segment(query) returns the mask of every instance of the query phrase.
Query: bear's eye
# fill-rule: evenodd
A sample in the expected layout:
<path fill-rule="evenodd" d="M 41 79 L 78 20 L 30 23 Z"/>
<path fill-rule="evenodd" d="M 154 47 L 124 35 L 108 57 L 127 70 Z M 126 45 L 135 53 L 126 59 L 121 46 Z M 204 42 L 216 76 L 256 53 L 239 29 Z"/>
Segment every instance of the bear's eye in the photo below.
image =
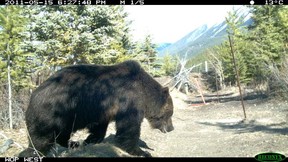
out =
<path fill-rule="evenodd" d="M 162 121 L 164 117 L 162 116 L 160 117 L 153 117 L 152 120 L 157 121 Z"/>

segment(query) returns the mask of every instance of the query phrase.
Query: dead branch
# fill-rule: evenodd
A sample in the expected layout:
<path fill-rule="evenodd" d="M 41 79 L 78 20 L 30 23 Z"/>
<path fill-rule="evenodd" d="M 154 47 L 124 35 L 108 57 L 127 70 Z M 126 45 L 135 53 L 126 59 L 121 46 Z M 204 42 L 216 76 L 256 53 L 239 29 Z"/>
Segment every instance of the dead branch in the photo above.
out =
<path fill-rule="evenodd" d="M 0 131 L 0 136 L 2 136 L 6 141 L 7 139 L 6 143 L 8 140 L 12 140 L 12 141 L 11 145 L 13 143 L 14 144 L 19 148 L 22 150 L 24 150 L 24 147 L 18 143 L 9 138 L 3 133 Z"/>

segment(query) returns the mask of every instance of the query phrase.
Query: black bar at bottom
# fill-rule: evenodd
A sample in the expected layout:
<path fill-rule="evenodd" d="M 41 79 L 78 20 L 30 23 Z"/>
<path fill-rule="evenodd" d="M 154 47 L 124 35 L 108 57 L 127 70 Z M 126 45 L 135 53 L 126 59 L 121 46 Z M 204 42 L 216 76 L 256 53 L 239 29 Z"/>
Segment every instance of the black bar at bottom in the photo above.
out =
<path fill-rule="evenodd" d="M 37 157 L 31 158 L 33 157 L 22 158 L 18 158 L 14 157 L 14 159 L 12 158 L 0 158 L 0 162 L 58 162 L 75 160 L 79 160 L 82 162 L 93 162 L 97 161 L 98 162 L 102 161 L 104 162 L 108 160 L 117 160 L 115 161 L 122 160 L 129 161 L 129 160 L 133 161 L 137 160 L 144 161 L 158 160 L 171 161 L 179 160 L 184 161 L 191 162 L 191 160 L 196 161 L 213 161 L 218 160 L 226 162 L 235 161 L 244 161 L 248 162 L 250 161 L 254 162 L 258 161 L 254 158 L 238 158 L 228 157 L 230 158 L 224 157 L 216 157 L 218 158 L 212 157 L 193 157 L 181 158 L 177 157 L 163 158 L 164 157 L 158 158 L 160 157 L 152 158 L 147 158 L 137 157 L 137 159 L 133 157 L 132 159 L 131 157 L 127 158 L 128 157 L 122 158 L 115 157 L 109 158 L 94 158 L 88 157 L 90 158 L 80 157 L 75 157 L 51 158 L 41 158 Z"/>

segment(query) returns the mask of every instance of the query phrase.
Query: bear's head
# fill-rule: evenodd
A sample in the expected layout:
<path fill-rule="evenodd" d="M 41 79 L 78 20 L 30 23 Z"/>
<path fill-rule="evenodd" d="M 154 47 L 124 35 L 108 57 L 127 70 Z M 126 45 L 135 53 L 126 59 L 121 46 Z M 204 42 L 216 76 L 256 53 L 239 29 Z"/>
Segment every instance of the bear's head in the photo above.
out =
<path fill-rule="evenodd" d="M 148 120 L 152 128 L 157 129 L 164 133 L 174 130 L 174 128 L 172 122 L 172 118 L 174 106 L 173 105 L 172 99 L 169 93 L 169 88 L 166 87 L 162 89 L 162 94 L 163 94 L 160 99 L 162 101 L 163 101 L 161 105 L 162 105 L 159 112 L 158 110 L 158 113 L 153 115 L 148 118 Z"/>

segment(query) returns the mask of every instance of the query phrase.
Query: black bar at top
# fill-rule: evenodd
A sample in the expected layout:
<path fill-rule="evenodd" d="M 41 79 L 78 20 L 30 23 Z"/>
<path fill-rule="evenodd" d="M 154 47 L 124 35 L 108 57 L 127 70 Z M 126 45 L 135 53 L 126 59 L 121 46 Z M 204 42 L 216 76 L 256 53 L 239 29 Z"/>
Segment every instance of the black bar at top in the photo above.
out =
<path fill-rule="evenodd" d="M 269 4 L 270 1 L 276 1 L 274 0 L 211 0 L 158 0 L 1 0 L 0 5 L 250 5 L 252 1 L 254 5 L 262 5 Z M 288 0 L 275 0 L 281 2 L 283 4 L 288 4 Z M 278 3 L 274 3 L 275 6 Z"/>

